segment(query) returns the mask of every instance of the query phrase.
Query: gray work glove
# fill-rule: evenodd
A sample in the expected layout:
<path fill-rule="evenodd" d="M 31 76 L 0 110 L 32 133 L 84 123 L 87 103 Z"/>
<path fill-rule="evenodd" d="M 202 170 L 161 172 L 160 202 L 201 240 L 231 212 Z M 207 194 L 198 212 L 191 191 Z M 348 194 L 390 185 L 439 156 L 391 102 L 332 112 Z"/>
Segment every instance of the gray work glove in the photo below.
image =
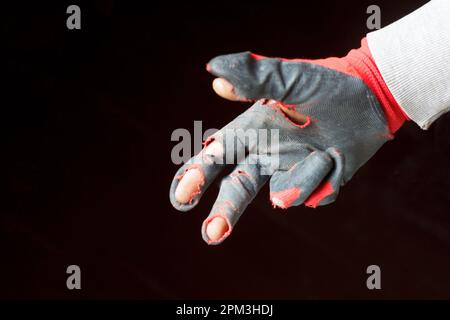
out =
<path fill-rule="evenodd" d="M 208 139 L 205 149 L 178 170 L 170 188 L 170 199 L 173 206 L 180 211 L 188 211 L 197 205 L 204 192 L 219 173 L 229 164 L 235 165 L 233 172 L 222 180 L 219 194 L 209 216 L 204 222 L 202 228 L 203 239 L 210 244 L 218 244 L 226 238 L 247 206 L 255 197 L 263 185 L 270 179 L 270 200 L 274 206 L 284 209 L 302 204 L 312 207 L 328 204 L 335 200 L 342 185 L 346 183 L 363 164 L 368 161 L 383 144 L 393 137 L 393 133 L 402 125 L 406 118 L 389 91 L 376 66 L 364 38 L 361 48 L 351 51 L 346 57 L 317 60 L 289 60 L 257 56 L 249 52 L 220 56 L 210 61 L 207 68 L 213 75 L 225 79 L 234 86 L 234 94 L 244 100 L 257 101 L 254 105 Z M 190 170 L 195 170 L 199 176 L 195 189 L 188 201 L 181 203 L 175 197 L 177 186 Z M 228 224 L 227 230 L 221 238 L 213 241 L 206 235 L 206 226 L 216 217 L 222 217 Z M 287 109 L 307 119 L 303 124 L 293 122 L 285 111 Z"/>

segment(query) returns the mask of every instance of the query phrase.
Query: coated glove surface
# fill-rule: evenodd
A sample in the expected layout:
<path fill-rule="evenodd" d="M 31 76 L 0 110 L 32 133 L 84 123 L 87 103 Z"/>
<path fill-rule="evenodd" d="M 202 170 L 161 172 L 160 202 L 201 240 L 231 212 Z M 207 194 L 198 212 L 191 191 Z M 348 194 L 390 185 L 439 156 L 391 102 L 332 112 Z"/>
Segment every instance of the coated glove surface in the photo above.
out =
<path fill-rule="evenodd" d="M 312 207 L 329 204 L 335 200 L 342 185 L 349 181 L 356 171 L 387 141 L 406 119 L 385 85 L 371 57 L 364 39 L 363 47 L 352 51 L 345 58 L 332 58 L 320 60 L 290 60 L 262 57 L 249 52 L 220 56 L 210 61 L 207 68 L 213 75 L 226 79 L 233 85 L 235 95 L 244 100 L 256 101 L 253 106 L 207 140 L 205 148 L 177 171 L 170 190 L 170 199 L 173 206 L 180 211 L 187 211 L 196 206 L 205 191 L 217 175 L 229 164 L 235 165 L 234 170 L 222 180 L 218 197 L 209 216 L 202 225 L 202 237 L 208 244 L 218 244 L 227 237 L 245 209 L 265 183 L 270 181 L 270 199 L 274 207 L 285 209 L 302 204 Z M 190 199 L 184 203 L 177 202 L 175 195 L 178 184 L 193 169 L 201 177 Z M 206 225 L 216 217 L 222 217 L 228 223 L 228 230 L 218 241 L 211 241 L 206 234 Z M 307 119 L 304 123 L 294 123 L 281 106 Z"/>

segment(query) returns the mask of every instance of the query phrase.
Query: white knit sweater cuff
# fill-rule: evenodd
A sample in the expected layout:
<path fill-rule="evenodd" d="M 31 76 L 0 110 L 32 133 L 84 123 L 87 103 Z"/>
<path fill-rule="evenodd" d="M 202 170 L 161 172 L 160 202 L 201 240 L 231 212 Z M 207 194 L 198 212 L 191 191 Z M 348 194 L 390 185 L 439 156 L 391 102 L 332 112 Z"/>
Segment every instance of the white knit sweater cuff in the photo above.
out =
<path fill-rule="evenodd" d="M 390 25 L 367 35 L 369 48 L 382 76 L 395 99 L 409 118 L 415 122 L 423 129 L 427 129 L 434 120 L 444 113 L 450 110 L 450 0 L 433 0 L 422 7 Z"/>

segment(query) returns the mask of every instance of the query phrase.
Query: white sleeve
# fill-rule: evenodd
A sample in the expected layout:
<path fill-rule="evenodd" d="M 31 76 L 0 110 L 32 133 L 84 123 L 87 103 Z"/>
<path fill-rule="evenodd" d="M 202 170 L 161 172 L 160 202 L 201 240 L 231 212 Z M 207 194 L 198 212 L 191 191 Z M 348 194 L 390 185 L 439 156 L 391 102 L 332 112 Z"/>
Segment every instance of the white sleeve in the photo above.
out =
<path fill-rule="evenodd" d="M 367 36 L 369 48 L 383 78 L 395 99 L 409 118 L 415 122 L 423 129 L 427 129 L 433 121 L 443 114 L 450 110 L 450 0 L 432 0 L 417 10 L 386 27 L 368 34 Z"/>

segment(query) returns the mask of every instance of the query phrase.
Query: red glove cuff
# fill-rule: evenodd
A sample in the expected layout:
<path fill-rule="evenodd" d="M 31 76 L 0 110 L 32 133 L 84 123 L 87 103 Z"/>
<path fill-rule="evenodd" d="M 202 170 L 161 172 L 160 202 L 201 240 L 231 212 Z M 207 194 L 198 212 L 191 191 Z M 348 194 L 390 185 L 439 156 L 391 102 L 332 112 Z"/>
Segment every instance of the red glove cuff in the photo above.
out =
<path fill-rule="evenodd" d="M 377 67 L 369 49 L 366 38 L 362 38 L 360 49 L 351 50 L 347 56 L 343 58 L 357 72 L 353 75 L 363 80 L 376 96 L 384 111 L 390 131 L 393 134 L 402 126 L 405 121 L 409 119 L 398 104 L 384 81 L 378 67 Z"/>

